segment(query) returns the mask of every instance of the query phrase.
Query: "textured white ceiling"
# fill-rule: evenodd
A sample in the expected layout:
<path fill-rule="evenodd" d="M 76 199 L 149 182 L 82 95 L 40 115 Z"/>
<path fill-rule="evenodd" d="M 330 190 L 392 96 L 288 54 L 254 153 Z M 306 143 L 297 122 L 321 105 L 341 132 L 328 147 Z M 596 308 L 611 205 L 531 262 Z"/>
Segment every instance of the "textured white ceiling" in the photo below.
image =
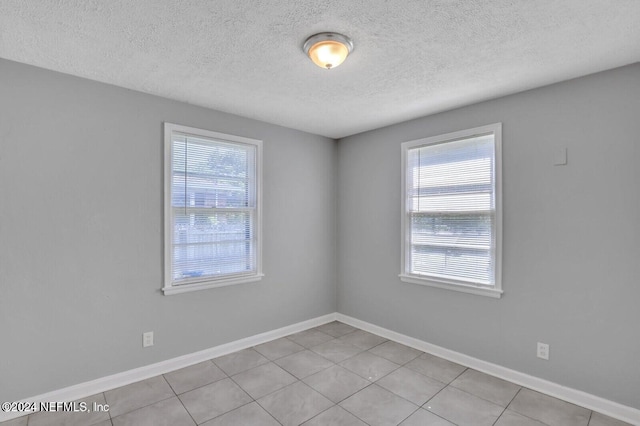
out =
<path fill-rule="evenodd" d="M 323 135 L 337 138 L 452 108 L 640 61 L 640 0 L 298 0 L 294 1 L 258 0 L 0 0 L 0 57 Z M 329 71 L 316 67 L 300 49 L 307 36 L 324 31 L 342 32 L 354 40 L 354 51 L 342 66 Z"/>

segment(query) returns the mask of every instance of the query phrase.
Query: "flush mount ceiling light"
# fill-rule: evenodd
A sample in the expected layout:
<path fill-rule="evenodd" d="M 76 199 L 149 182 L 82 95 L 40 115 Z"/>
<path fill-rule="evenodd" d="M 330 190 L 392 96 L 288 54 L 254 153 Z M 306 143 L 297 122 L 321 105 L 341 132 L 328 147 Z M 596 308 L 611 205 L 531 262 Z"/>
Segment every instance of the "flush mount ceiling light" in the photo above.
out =
<path fill-rule="evenodd" d="M 353 49 L 353 44 L 350 38 L 338 33 L 325 32 L 310 36 L 305 42 L 303 46 L 304 51 L 315 64 L 322 68 L 331 69 L 339 66 Z"/>

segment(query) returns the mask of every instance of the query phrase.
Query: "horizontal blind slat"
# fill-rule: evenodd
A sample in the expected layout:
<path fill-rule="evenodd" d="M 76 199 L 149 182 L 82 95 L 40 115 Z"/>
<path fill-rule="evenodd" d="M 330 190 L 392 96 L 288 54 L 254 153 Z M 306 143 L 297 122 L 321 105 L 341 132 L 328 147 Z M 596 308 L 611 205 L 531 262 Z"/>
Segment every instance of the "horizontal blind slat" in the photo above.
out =
<path fill-rule="evenodd" d="M 474 282 L 478 284 L 487 285 L 494 283 L 495 209 L 494 139 L 492 134 L 409 149 L 407 154 L 406 201 L 410 234 L 408 241 L 410 272 L 414 274 Z"/>
<path fill-rule="evenodd" d="M 219 277 L 257 271 L 256 240 L 255 228 L 256 184 L 255 180 L 256 154 L 255 146 L 203 138 L 188 135 L 174 134 L 172 142 L 171 185 L 171 200 L 173 219 L 172 236 L 172 276 L 176 285 L 197 277 Z"/>

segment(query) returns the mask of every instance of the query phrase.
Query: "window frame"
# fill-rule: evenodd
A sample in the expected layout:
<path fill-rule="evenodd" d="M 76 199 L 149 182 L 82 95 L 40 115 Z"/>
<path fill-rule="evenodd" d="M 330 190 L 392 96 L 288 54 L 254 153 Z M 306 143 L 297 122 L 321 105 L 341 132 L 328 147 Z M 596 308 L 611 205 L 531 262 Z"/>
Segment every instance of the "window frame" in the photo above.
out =
<path fill-rule="evenodd" d="M 262 152 L 262 141 L 254 139 L 221 133 L 212 131 L 165 122 L 164 127 L 164 227 L 164 286 L 162 290 L 165 295 L 169 295 L 258 281 L 264 277 L 262 270 Z M 255 221 L 254 225 L 256 271 L 251 273 L 225 276 L 219 278 L 210 276 L 184 284 L 176 284 L 172 276 L 172 261 L 174 216 L 172 206 L 172 141 L 174 133 L 176 133 L 203 139 L 208 139 L 236 145 L 250 145 L 255 147 L 255 194 L 256 198 L 255 205 Z"/>
<path fill-rule="evenodd" d="M 503 294 L 502 283 L 502 209 L 502 123 L 495 123 L 487 125 L 401 143 L 401 168 L 402 172 L 401 187 L 401 267 L 400 280 L 406 282 L 496 298 L 500 298 Z M 489 134 L 494 134 L 495 199 L 495 257 L 494 261 L 495 267 L 495 284 L 491 286 L 473 283 L 466 281 L 414 274 L 409 271 L 409 253 L 411 242 L 410 220 L 408 222 L 407 190 L 408 152 L 412 149 L 424 146 L 447 143 Z"/>

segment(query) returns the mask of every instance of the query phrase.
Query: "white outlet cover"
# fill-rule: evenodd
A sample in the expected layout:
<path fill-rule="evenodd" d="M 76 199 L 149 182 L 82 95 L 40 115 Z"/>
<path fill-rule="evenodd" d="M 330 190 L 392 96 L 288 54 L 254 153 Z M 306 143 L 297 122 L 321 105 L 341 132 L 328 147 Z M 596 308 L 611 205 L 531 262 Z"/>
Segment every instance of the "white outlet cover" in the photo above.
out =
<path fill-rule="evenodd" d="M 148 347 L 153 346 L 154 342 L 154 337 L 153 332 L 147 332 L 143 333 L 143 347 Z"/>
<path fill-rule="evenodd" d="M 537 345 L 537 357 L 545 360 L 549 360 L 549 345 L 544 343 L 538 342 Z"/>

